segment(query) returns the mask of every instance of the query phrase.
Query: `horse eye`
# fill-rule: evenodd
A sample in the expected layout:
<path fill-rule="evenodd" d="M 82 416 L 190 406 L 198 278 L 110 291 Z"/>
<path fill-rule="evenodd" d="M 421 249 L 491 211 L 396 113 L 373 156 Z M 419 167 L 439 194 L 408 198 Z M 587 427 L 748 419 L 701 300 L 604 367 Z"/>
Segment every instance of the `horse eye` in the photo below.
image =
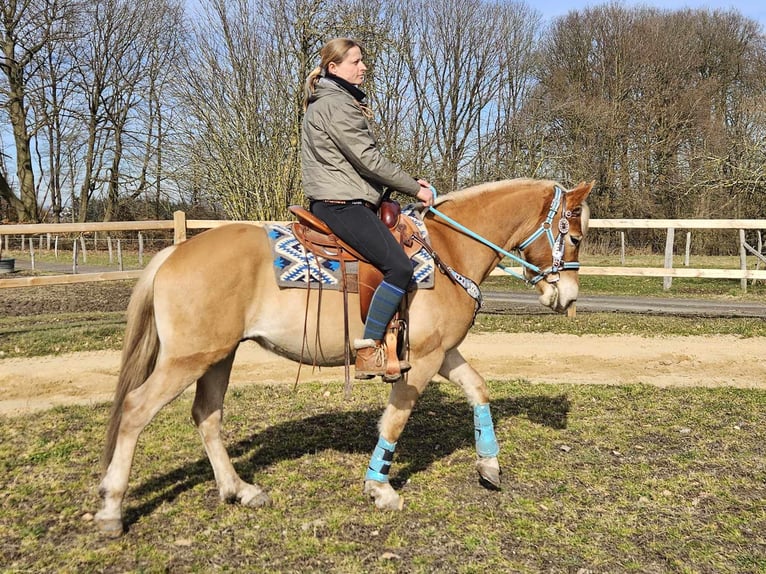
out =
<path fill-rule="evenodd" d="M 583 237 L 570 235 L 570 240 L 575 247 L 577 247 L 581 242 Z"/>

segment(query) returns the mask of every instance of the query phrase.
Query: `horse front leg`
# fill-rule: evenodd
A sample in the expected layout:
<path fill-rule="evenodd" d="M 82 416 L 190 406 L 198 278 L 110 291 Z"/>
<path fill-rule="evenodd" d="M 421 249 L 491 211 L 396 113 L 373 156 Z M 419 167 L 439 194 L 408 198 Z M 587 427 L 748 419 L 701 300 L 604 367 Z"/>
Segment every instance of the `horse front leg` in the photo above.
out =
<path fill-rule="evenodd" d="M 474 427 L 477 456 L 476 467 L 483 485 L 496 489 L 500 488 L 501 481 L 500 477 L 501 473 L 498 459 L 499 447 L 495 434 L 490 410 L 488 389 L 483 378 L 464 358 L 457 349 L 453 349 L 447 353 L 440 369 L 439 374 L 460 386 L 464 391 L 469 402 L 473 408 Z"/>
<path fill-rule="evenodd" d="M 377 507 L 384 510 L 401 510 L 403 506 L 403 499 L 390 485 L 388 476 L 397 442 L 421 393 L 436 372 L 443 356 L 437 352 L 428 357 L 414 360 L 412 369 L 408 372 L 406 380 L 401 378 L 393 384 L 387 406 L 380 420 L 378 442 L 371 457 L 365 476 L 364 492 L 372 497 Z"/>
<path fill-rule="evenodd" d="M 192 415 L 199 432 L 214 473 L 221 500 L 229 502 L 239 502 L 247 506 L 259 507 L 269 503 L 269 497 L 259 486 L 243 481 L 234 468 L 221 437 L 221 426 L 223 415 L 223 402 L 228 387 L 235 351 L 233 351 L 227 358 L 211 367 L 197 382 L 195 398 L 192 409 Z"/>

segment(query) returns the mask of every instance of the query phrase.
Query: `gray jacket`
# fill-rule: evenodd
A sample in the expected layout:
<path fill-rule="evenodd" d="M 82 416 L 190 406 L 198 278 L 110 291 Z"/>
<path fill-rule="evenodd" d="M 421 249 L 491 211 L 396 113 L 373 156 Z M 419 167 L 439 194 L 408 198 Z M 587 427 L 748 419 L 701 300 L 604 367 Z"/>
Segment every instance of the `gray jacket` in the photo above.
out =
<path fill-rule="evenodd" d="M 302 132 L 302 172 L 304 193 L 311 200 L 364 200 L 378 205 L 385 187 L 416 197 L 420 187 L 415 179 L 383 156 L 377 146 L 371 127 L 354 97 L 344 88 L 328 78 L 320 78 L 304 116 Z"/>

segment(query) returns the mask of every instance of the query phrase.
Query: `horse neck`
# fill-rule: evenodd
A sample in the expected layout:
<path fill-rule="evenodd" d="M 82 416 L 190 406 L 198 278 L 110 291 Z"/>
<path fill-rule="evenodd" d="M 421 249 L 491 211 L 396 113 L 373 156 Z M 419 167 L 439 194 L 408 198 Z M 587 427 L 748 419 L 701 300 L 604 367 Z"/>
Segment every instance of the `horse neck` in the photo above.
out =
<path fill-rule="evenodd" d="M 500 190 L 471 199 L 449 201 L 437 208 L 443 213 L 492 243 L 511 251 L 536 230 L 545 215 L 545 195 L 533 187 L 523 186 L 509 190 Z M 456 230 L 438 217 L 434 217 L 429 223 L 428 227 L 434 249 L 448 265 L 479 283 L 487 276 L 502 258 L 493 250 L 466 234 Z"/>

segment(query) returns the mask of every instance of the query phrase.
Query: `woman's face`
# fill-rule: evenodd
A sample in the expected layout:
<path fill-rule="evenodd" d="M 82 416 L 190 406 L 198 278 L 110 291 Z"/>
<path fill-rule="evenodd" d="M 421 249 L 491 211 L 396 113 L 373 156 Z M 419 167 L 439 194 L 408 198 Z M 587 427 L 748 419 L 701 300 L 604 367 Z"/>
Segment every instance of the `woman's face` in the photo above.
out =
<path fill-rule="evenodd" d="M 345 80 L 351 84 L 357 86 L 362 85 L 364 78 L 364 74 L 367 69 L 366 65 L 363 63 L 361 51 L 359 47 L 355 46 L 347 51 L 344 60 L 339 64 L 332 62 L 328 65 L 328 71 L 332 74 Z"/>

